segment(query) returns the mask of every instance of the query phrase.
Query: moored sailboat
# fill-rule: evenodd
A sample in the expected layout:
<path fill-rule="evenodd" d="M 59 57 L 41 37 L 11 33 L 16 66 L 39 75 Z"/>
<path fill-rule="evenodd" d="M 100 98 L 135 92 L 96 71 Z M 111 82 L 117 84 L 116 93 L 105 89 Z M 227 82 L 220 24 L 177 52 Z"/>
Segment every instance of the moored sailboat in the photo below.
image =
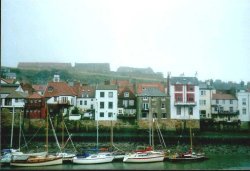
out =
<path fill-rule="evenodd" d="M 63 160 L 62 161 L 62 157 L 53 155 L 48 155 L 48 121 L 49 113 L 47 108 L 46 126 L 46 155 L 44 155 L 44 153 L 39 154 L 41 155 L 23 155 L 16 158 L 15 155 L 12 156 L 10 164 L 12 166 L 33 167 L 42 166 L 46 166 L 53 165 L 62 164 Z"/>

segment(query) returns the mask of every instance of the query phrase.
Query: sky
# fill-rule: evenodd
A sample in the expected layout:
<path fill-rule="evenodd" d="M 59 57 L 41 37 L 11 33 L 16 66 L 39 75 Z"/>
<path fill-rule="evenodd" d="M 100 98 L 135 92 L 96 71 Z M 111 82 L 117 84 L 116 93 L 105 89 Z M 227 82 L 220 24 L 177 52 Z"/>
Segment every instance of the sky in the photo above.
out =
<path fill-rule="evenodd" d="M 236 82 L 250 81 L 250 0 L 245 0 L 1 0 L 1 66 L 16 67 L 19 62 L 64 62 L 71 63 L 74 67 L 74 63 L 110 63 L 111 71 L 116 71 L 118 67 L 125 66 L 140 68 L 151 67 L 154 72 L 162 72 L 165 78 L 170 71 L 172 76 L 179 76 L 183 73 L 187 76 L 195 76 L 196 71 L 198 80 L 217 79 Z"/>

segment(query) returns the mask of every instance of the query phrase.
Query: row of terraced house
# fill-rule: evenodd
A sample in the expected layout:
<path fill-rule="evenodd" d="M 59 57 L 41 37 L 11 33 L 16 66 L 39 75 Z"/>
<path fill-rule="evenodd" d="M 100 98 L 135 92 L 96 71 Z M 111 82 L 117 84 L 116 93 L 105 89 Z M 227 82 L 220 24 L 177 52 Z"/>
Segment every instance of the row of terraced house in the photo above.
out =
<path fill-rule="evenodd" d="M 133 118 L 137 120 L 146 120 L 150 118 L 157 118 L 163 121 L 168 119 L 173 120 L 191 120 L 212 119 L 216 122 L 239 122 L 249 124 L 250 120 L 250 90 L 245 88 L 239 89 L 233 94 L 226 93 L 215 89 L 209 81 L 200 83 L 196 77 L 168 77 L 165 82 L 154 82 L 132 83 L 127 80 L 110 80 L 102 84 L 94 85 L 85 85 L 78 82 L 68 83 L 60 81 L 60 75 L 55 75 L 53 81 L 47 83 L 47 85 L 30 85 L 17 82 L 12 82 L 6 79 L 1 79 L 1 88 L 0 92 L 1 98 L 1 109 L 8 108 L 11 112 L 18 108 L 22 110 L 25 118 L 34 119 L 45 118 L 47 108 L 51 115 L 62 114 L 72 116 L 79 116 L 71 112 L 76 106 L 79 111 L 81 118 L 85 117 L 89 117 L 96 120 L 115 120 L 125 118 Z"/>

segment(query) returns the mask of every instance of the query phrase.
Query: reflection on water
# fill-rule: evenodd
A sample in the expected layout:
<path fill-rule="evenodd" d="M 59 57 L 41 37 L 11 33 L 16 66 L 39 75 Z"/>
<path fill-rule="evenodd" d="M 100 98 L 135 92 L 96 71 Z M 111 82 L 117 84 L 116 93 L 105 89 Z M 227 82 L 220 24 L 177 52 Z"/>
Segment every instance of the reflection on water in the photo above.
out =
<path fill-rule="evenodd" d="M 30 167 L 18 167 L 2 166 L 1 170 L 198 170 L 214 169 L 239 170 L 250 170 L 250 155 L 239 155 L 241 154 L 233 155 L 225 155 L 221 154 L 219 155 L 210 155 L 208 160 L 202 161 L 191 162 L 185 161 L 186 162 L 173 163 L 168 161 L 153 163 L 131 163 L 115 162 L 102 164 L 88 165 L 67 164 L 52 166 L 38 167 L 34 168 Z"/>

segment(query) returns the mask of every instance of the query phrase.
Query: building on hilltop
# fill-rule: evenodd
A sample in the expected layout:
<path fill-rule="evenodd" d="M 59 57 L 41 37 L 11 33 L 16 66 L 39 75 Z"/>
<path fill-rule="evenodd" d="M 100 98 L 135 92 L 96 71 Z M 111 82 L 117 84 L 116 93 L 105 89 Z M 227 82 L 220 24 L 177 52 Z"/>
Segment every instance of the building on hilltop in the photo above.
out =
<path fill-rule="evenodd" d="M 110 64 L 108 63 L 75 63 L 75 67 L 74 65 L 75 70 L 80 71 L 89 72 L 100 73 L 104 72 L 105 73 L 109 73 L 110 71 Z"/>
<path fill-rule="evenodd" d="M 59 63 L 53 62 L 55 63 L 51 62 L 19 62 L 17 67 L 20 69 L 35 70 L 49 70 L 56 69 L 63 70 L 67 70 L 72 68 L 71 63 Z"/>

